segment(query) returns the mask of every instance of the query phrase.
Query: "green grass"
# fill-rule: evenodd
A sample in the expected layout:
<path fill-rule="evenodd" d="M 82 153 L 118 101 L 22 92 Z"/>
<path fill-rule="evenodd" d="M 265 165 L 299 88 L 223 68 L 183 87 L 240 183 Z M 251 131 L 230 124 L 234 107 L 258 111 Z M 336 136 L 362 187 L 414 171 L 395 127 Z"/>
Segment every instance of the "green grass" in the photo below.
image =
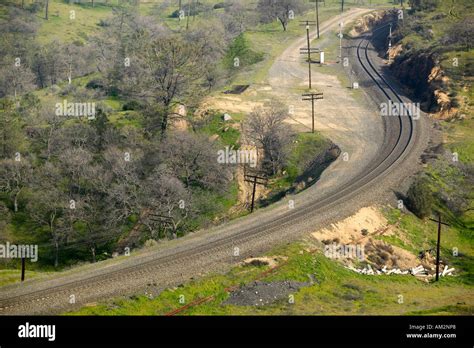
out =
<path fill-rule="evenodd" d="M 297 135 L 295 141 L 292 145 L 287 166 L 285 167 L 286 175 L 272 183 L 272 189 L 287 189 L 294 184 L 297 178 L 305 173 L 305 172 L 310 166 L 313 160 L 319 155 L 326 151 L 329 145 L 329 141 L 321 133 L 315 132 L 317 133 L 301 133 Z"/>
<path fill-rule="evenodd" d="M 400 247 L 416 255 L 423 250 L 436 249 L 437 237 L 437 224 L 429 220 L 421 220 L 411 214 L 404 213 L 397 209 L 386 209 L 384 213 L 390 223 L 396 225 L 400 234 L 396 236 L 381 236 L 379 239 Z M 456 226 L 448 227 L 443 225 L 442 230 L 442 236 L 440 253 L 441 257 L 450 267 L 454 267 L 459 275 L 455 281 L 473 285 L 472 274 L 474 270 L 473 257 L 474 259 L 474 236 L 472 232 Z M 456 257 L 454 250 L 459 251 Z M 453 280 L 450 277 L 449 281 Z"/>
<path fill-rule="evenodd" d="M 466 163 L 474 164 L 474 120 L 471 115 L 471 118 L 456 122 L 457 123 L 448 123 L 446 122 L 443 124 L 446 130 L 447 146 L 451 152 L 455 152 L 458 153 L 460 161 Z"/>
<path fill-rule="evenodd" d="M 249 43 L 250 49 L 256 52 L 264 53 L 264 59 L 260 62 L 251 66 L 241 70 L 234 78 L 232 84 L 255 84 L 264 83 L 269 71 L 275 60 L 288 46 L 294 39 L 299 38 L 302 34 L 302 28 L 297 18 L 290 21 L 286 32 L 282 30 L 281 25 L 276 21 L 269 24 L 261 25 L 254 29 L 247 31 L 245 36 Z M 329 1 L 327 7 L 320 10 L 320 21 L 322 22 L 333 16 L 338 14 L 338 7 L 334 4 L 329 5 Z M 300 16 L 305 18 L 309 16 L 314 17 L 313 12 L 309 12 L 306 16 Z"/>
<path fill-rule="evenodd" d="M 4 286 L 6 285 L 15 283 L 20 282 L 21 278 L 21 272 L 20 267 L 17 269 L 1 269 L 0 272 L 0 286 Z M 33 278 L 44 277 L 53 273 L 49 272 L 43 272 L 33 271 L 26 269 L 25 274 L 25 280 L 31 279 Z"/>
<path fill-rule="evenodd" d="M 98 4 L 93 8 L 88 4 L 81 5 L 79 4 L 70 4 L 65 3 L 61 0 L 49 0 L 49 20 L 44 20 L 44 11 L 38 12 L 37 15 L 42 24 L 38 32 L 38 39 L 40 43 L 50 42 L 56 40 L 65 43 L 80 42 L 85 43 L 92 34 L 100 30 L 98 24 L 101 19 L 105 19 L 112 14 L 112 7 Z M 75 19 L 70 19 L 71 11 L 74 11 Z"/>
<path fill-rule="evenodd" d="M 228 114 L 233 118 L 229 121 L 223 121 L 223 114 L 212 110 L 209 121 L 204 127 L 199 131 L 210 136 L 217 135 L 220 142 L 225 146 L 229 146 L 238 149 L 239 147 L 238 141 L 240 137 L 240 131 L 238 125 L 239 122 L 235 120 L 234 115 L 231 113 Z"/>
<path fill-rule="evenodd" d="M 150 299 L 145 296 L 118 299 L 83 308 L 69 315 L 163 315 L 192 302 L 212 295 L 211 301 L 183 310 L 179 315 L 355 315 L 413 315 L 418 313 L 431 314 L 473 314 L 474 297 L 471 288 L 463 284 L 450 281 L 444 278 L 437 284 L 428 284 L 420 281 L 411 276 L 364 276 L 348 270 L 338 263 L 324 257 L 320 252 L 308 253 L 302 244 L 294 243 L 274 250 L 267 255 L 280 255 L 288 257 L 288 262 L 261 280 L 266 281 L 290 280 L 309 282 L 309 273 L 317 281 L 302 288 L 294 294 L 294 304 L 284 298 L 270 305 L 259 307 L 226 305 L 222 303 L 229 295 L 224 288 L 231 286 L 239 286 L 250 282 L 259 277 L 270 266 L 241 266 L 235 267 L 225 275 L 212 275 L 197 281 L 193 281 L 175 288 L 163 291 L 157 297 Z M 184 295 L 185 303 L 179 303 L 180 295 Z M 399 295 L 403 295 L 403 303 L 399 303 Z"/>

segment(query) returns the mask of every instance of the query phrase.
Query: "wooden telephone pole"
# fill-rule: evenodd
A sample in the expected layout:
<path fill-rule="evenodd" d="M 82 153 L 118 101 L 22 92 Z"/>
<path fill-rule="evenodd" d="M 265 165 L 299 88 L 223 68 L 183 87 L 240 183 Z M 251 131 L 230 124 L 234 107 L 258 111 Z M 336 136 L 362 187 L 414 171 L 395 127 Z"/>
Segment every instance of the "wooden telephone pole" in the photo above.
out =
<path fill-rule="evenodd" d="M 304 21 L 299 21 L 303 24 L 300 24 L 306 27 L 307 37 L 307 52 L 303 52 L 303 53 L 307 53 L 308 65 L 309 87 L 310 90 L 312 87 L 311 65 L 312 62 L 311 57 L 310 34 L 309 36 L 310 24 L 315 24 L 315 21 L 311 21 L 308 20 Z"/>
<path fill-rule="evenodd" d="M 315 101 L 318 100 L 324 99 L 323 97 L 323 93 L 321 92 L 319 93 L 311 93 L 303 94 L 303 101 L 311 101 L 312 107 L 312 133 L 316 132 L 315 131 L 315 113 L 314 115 L 315 109 Z"/>
<path fill-rule="evenodd" d="M 440 254 L 440 250 L 441 230 L 441 225 L 450 226 L 449 224 L 442 222 L 440 212 L 438 212 L 438 218 L 437 220 L 433 219 L 430 219 L 430 220 L 438 223 L 438 227 L 437 244 L 436 264 L 436 272 L 435 281 L 438 281 L 439 279 L 439 272 Z"/>
<path fill-rule="evenodd" d="M 251 212 L 253 212 L 254 208 L 255 195 L 256 191 L 256 184 L 266 186 L 268 182 L 268 178 L 265 177 L 263 173 L 254 172 L 256 174 L 248 173 L 246 168 L 245 166 L 244 171 L 244 179 L 245 181 L 253 184 L 252 196 L 251 207 Z"/>
<path fill-rule="evenodd" d="M 318 39 L 320 38 L 319 25 L 319 2 L 323 2 L 320 0 L 314 0 L 310 2 L 315 2 L 316 16 L 317 33 L 317 37 Z M 324 4 L 325 6 L 325 2 L 324 0 Z"/>
<path fill-rule="evenodd" d="M 22 258 L 21 261 L 21 281 L 22 283 L 25 279 L 25 274 L 26 262 L 25 258 Z"/>
<path fill-rule="evenodd" d="M 186 19 L 186 30 L 190 29 L 189 28 L 189 18 L 191 14 L 191 0 L 188 0 L 188 13 Z"/>

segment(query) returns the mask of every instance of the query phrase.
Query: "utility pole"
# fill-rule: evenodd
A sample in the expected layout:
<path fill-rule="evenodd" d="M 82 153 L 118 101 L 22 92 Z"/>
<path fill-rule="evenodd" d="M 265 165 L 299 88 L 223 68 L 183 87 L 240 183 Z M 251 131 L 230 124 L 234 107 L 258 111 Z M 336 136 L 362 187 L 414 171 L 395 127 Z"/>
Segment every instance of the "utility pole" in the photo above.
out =
<path fill-rule="evenodd" d="M 313 88 L 312 87 L 311 65 L 312 62 L 311 57 L 310 37 L 309 32 L 310 28 L 310 24 L 314 24 L 316 22 L 307 20 L 305 21 L 299 21 L 306 27 L 307 37 L 307 45 L 308 67 L 309 85 L 309 89 Z"/>
<path fill-rule="evenodd" d="M 392 23 L 390 23 L 389 26 L 389 35 L 388 52 L 388 61 L 389 65 L 391 63 L 390 50 L 392 46 Z"/>
<path fill-rule="evenodd" d="M 320 38 L 319 27 L 319 0 L 316 0 L 316 12 L 317 28 L 317 36 L 318 40 Z"/>
<path fill-rule="evenodd" d="M 191 9 L 191 0 L 188 0 L 188 14 L 186 20 L 186 30 L 188 30 L 189 26 L 189 20 Z"/>
<path fill-rule="evenodd" d="M 26 261 L 24 257 L 23 256 L 21 263 L 21 281 L 22 283 L 25 279 L 25 275 Z"/>
<path fill-rule="evenodd" d="M 256 184 L 266 186 L 268 182 L 267 178 L 263 176 L 259 176 L 263 173 L 260 173 L 260 175 L 257 174 L 259 173 L 253 174 L 246 173 L 247 171 L 245 166 L 244 171 L 244 180 L 249 183 L 253 184 L 252 196 L 251 207 L 251 213 L 252 213 L 254 209 L 254 205 L 256 189 Z"/>
<path fill-rule="evenodd" d="M 320 38 L 319 27 L 319 2 L 322 0 L 314 0 L 315 4 L 316 12 L 316 18 L 317 32 L 317 36 L 318 40 Z"/>
<path fill-rule="evenodd" d="M 344 0 L 341 0 L 341 13 L 343 13 L 344 9 Z"/>
<path fill-rule="evenodd" d="M 340 30 L 338 35 L 340 40 L 339 39 L 340 53 L 339 58 L 341 63 L 342 61 L 342 41 L 343 35 L 342 33 L 343 23 L 342 20 L 339 24 Z"/>
<path fill-rule="evenodd" d="M 318 100 L 324 99 L 323 97 L 323 93 L 321 92 L 319 93 L 311 93 L 303 94 L 303 101 L 311 101 L 312 107 L 312 133 L 316 132 L 315 131 L 315 101 Z"/>
<path fill-rule="evenodd" d="M 450 226 L 450 225 L 441 221 L 441 215 L 439 211 L 438 214 L 438 218 L 437 220 L 433 219 L 430 218 L 430 220 L 438 223 L 438 227 L 437 244 L 436 266 L 436 272 L 435 281 L 438 281 L 439 279 L 439 272 L 440 254 L 440 250 L 441 230 L 441 225 Z"/>

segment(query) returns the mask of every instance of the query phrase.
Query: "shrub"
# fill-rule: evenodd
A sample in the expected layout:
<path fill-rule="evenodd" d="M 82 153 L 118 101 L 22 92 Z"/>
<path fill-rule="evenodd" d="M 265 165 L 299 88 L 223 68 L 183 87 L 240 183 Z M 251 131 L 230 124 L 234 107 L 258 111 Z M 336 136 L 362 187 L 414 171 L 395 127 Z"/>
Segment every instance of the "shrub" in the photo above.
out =
<path fill-rule="evenodd" d="M 433 202 L 433 197 L 431 189 L 430 189 L 428 180 L 425 178 L 417 178 L 411 185 L 407 193 L 407 206 L 409 210 L 415 214 L 418 218 L 424 218 L 430 215 L 432 210 Z"/>
<path fill-rule="evenodd" d="M 474 42 L 473 38 L 474 34 L 474 18 L 465 18 L 464 20 L 454 25 L 449 29 L 444 41 L 449 44 L 457 44 L 462 46 L 467 51 L 474 47 Z"/>
<path fill-rule="evenodd" d="M 226 68 L 230 69 L 234 68 L 234 59 L 238 58 L 241 66 L 248 66 L 257 63 L 263 59 L 263 54 L 252 50 L 251 49 L 248 42 L 243 34 L 237 36 L 230 46 L 224 58 L 224 64 Z"/>
<path fill-rule="evenodd" d="M 215 4 L 213 7 L 214 10 L 219 9 L 225 8 L 229 6 L 227 5 L 223 2 L 222 2 Z"/>
<path fill-rule="evenodd" d="M 141 107 L 140 103 L 134 100 L 133 100 L 125 103 L 122 108 L 123 111 L 132 111 L 139 110 Z"/>
<path fill-rule="evenodd" d="M 431 10 L 437 7 L 439 0 L 410 0 L 409 2 L 410 6 L 412 9 L 417 11 L 422 10 Z"/>
<path fill-rule="evenodd" d="M 102 80 L 98 79 L 92 79 L 86 84 L 86 88 L 89 89 L 103 89 L 104 87 L 104 83 Z"/>

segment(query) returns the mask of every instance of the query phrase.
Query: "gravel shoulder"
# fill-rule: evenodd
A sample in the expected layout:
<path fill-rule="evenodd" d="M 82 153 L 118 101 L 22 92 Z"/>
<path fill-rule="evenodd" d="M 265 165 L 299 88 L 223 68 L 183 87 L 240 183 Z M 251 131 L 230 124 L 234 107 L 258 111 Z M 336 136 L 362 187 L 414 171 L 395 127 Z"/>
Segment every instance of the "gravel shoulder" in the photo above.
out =
<path fill-rule="evenodd" d="M 375 155 L 383 137 L 382 123 L 368 106 L 361 106 L 345 94 L 341 94 L 344 87 L 332 76 L 334 86 L 340 86 L 332 92 L 327 92 L 328 105 L 346 110 L 344 118 L 336 111 L 328 109 L 325 116 L 329 121 L 317 123 L 317 127 L 343 149 L 352 154 L 350 161 L 337 160 L 324 172 L 319 182 L 301 193 L 288 197 L 269 207 L 259 210 L 248 217 L 237 219 L 225 225 L 206 230 L 199 231 L 179 240 L 162 243 L 154 248 L 133 253 L 131 257 L 124 257 L 98 264 L 80 267 L 48 280 L 35 280 L 0 288 L 0 314 L 53 314 L 75 309 L 87 303 L 115 296 L 139 293 L 151 283 L 155 283 L 164 288 L 175 285 L 210 272 L 224 272 L 241 260 L 260 254 L 281 243 L 293 240 L 348 216 L 364 206 L 378 202 L 395 202 L 394 192 L 399 190 L 403 180 L 419 169 L 419 159 L 428 142 L 431 125 L 427 118 L 422 117 L 417 127 L 418 137 L 410 153 L 399 166 L 374 185 L 334 206 L 324 207 L 289 226 L 283 226 L 260 238 L 245 237 L 235 243 L 231 242 L 211 250 L 205 248 L 220 240 L 238 235 L 241 231 L 274 221 L 288 213 L 288 200 L 294 200 L 296 208 L 317 200 L 333 191 L 362 171 L 365 163 Z M 303 71 L 299 61 L 291 62 L 302 43 L 303 37 L 288 48 L 270 71 L 269 83 L 277 98 L 291 92 L 291 80 L 299 86 L 305 83 L 298 78 Z M 355 9 L 344 14 L 344 21 L 355 19 L 369 10 Z M 322 25 L 323 30 L 336 27 L 341 19 L 337 17 Z M 20 296 L 13 305 L 1 305 L 1 300 Z M 301 118 L 310 105 L 301 105 Z M 299 93 L 286 96 L 291 99 L 295 98 Z M 75 303 L 70 303 L 71 295 L 75 296 Z M 283 69 L 288 65 L 294 68 Z"/>

